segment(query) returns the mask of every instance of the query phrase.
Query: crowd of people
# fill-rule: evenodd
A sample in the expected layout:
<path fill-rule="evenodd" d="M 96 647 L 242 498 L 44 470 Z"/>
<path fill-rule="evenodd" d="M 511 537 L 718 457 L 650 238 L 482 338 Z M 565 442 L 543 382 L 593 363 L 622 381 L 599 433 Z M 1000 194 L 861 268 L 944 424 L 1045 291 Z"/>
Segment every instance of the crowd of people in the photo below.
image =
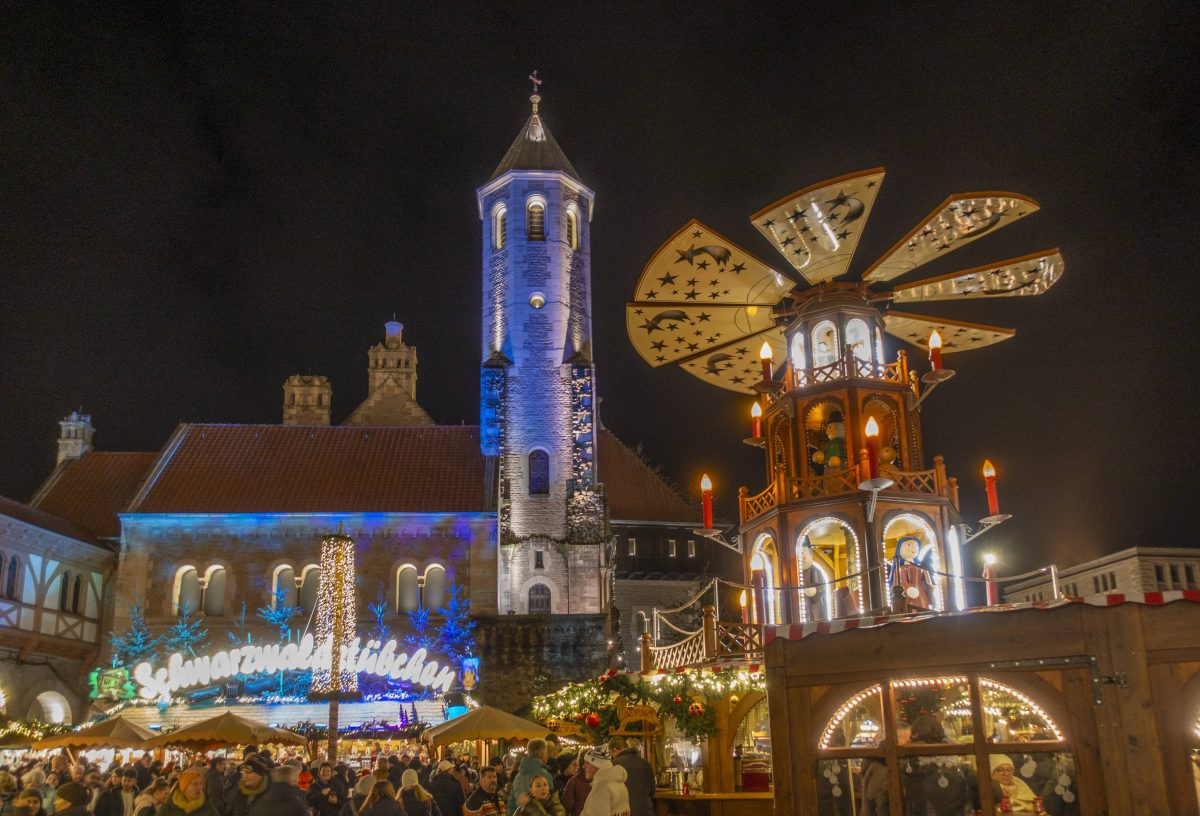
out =
<path fill-rule="evenodd" d="M 296 756 L 278 756 L 256 746 L 245 747 L 240 758 L 193 756 L 178 762 L 163 762 L 146 753 L 130 765 L 115 763 L 105 768 L 59 754 L 48 760 L 31 760 L 14 767 L 0 767 L 0 816 L 300 816 L 653 816 L 654 772 L 633 744 L 620 737 L 576 753 L 560 750 L 554 736 L 529 741 L 523 755 L 498 758 L 482 766 L 474 757 L 432 759 L 424 753 L 377 755 L 371 764 L 355 772 L 347 763 L 307 762 Z"/>

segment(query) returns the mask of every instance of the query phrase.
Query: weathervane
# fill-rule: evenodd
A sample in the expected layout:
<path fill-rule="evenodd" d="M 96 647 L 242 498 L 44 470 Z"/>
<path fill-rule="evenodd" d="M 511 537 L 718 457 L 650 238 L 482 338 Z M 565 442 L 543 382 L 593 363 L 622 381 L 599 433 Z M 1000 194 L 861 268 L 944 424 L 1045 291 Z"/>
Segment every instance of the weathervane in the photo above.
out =
<path fill-rule="evenodd" d="M 540 100 L 539 87 L 543 82 L 538 76 L 538 71 L 534 70 L 527 78 L 533 83 L 533 92 L 530 99 L 533 107 L 533 114 L 538 114 L 538 104 Z"/>

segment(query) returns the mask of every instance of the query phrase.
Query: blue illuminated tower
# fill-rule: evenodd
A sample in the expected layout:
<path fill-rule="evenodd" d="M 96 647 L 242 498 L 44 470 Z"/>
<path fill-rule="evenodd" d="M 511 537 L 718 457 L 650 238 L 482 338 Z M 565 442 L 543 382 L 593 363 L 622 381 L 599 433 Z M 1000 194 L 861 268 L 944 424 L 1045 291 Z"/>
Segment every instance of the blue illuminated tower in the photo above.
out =
<path fill-rule="evenodd" d="M 608 609 L 610 572 L 606 553 L 607 525 L 603 499 L 594 488 L 595 446 L 591 333 L 590 224 L 594 195 L 583 183 L 541 119 L 537 92 L 533 93 L 531 115 L 488 182 L 477 191 L 482 230 L 483 309 L 482 316 L 481 445 L 495 483 L 499 521 L 497 606 L 500 613 L 599 613 Z"/>

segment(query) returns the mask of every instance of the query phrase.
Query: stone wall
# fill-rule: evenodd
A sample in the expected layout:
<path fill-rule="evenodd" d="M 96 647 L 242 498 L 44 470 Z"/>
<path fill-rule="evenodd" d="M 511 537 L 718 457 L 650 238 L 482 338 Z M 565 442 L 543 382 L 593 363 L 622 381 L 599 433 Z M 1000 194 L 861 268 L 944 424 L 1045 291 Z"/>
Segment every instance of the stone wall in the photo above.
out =
<path fill-rule="evenodd" d="M 481 660 L 480 684 L 474 696 L 482 702 L 509 711 L 526 713 L 534 695 L 554 691 L 566 684 L 599 677 L 609 666 L 605 617 L 600 615 L 558 615 L 552 616 L 505 615 L 501 616 L 478 616 L 477 653 Z"/>

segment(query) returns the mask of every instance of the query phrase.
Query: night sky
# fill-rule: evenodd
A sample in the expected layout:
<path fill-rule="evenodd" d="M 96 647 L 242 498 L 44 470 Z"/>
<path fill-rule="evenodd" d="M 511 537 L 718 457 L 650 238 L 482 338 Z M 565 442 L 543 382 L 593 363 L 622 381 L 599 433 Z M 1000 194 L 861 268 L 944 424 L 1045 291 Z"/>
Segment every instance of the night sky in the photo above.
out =
<path fill-rule="evenodd" d="M 853 278 L 950 193 L 1008 189 L 1038 199 L 1042 211 L 901 279 L 938 274 L 1057 246 L 1067 262 L 1064 280 L 1043 297 L 921 305 L 915 311 L 1017 328 L 1015 340 L 947 358 L 959 375 L 924 403 L 926 456 L 941 452 L 960 481 L 967 521 L 986 510 L 979 468 L 985 455 L 997 464 L 1002 505 L 1016 517 L 973 547 L 999 551 L 1006 571 L 1139 545 L 1197 545 L 1193 521 L 1197 447 L 1196 226 L 1195 15 L 1191 4 L 955 4 L 919 12 L 894 4 L 600 6 L 591 14 L 571 3 L 438 5 L 434 16 L 410 16 L 417 4 L 264 4 L 234 13 L 198 4 L 5 4 L 0 55 L 0 494 L 26 501 L 53 466 L 57 421 L 76 406 L 93 415 L 100 450 L 158 450 L 178 421 L 278 423 L 284 378 L 293 373 L 326 374 L 333 382 L 335 423 L 366 396 L 366 352 L 394 311 L 420 356 L 418 400 L 441 424 L 478 423 L 480 228 L 474 197 L 528 116 L 529 71 L 543 76 L 543 118 L 597 198 L 592 234 L 597 375 L 604 423 L 689 491 L 706 469 L 716 480 L 719 513 L 735 519 L 737 486 L 763 487 L 761 453 L 742 444 L 751 399 L 705 385 L 676 367 L 652 370 L 636 356 L 625 335 L 623 307 L 647 258 L 693 216 L 772 263 L 784 264 L 747 220 L 758 208 L 819 180 L 882 164 L 889 171 L 851 270 Z"/>

